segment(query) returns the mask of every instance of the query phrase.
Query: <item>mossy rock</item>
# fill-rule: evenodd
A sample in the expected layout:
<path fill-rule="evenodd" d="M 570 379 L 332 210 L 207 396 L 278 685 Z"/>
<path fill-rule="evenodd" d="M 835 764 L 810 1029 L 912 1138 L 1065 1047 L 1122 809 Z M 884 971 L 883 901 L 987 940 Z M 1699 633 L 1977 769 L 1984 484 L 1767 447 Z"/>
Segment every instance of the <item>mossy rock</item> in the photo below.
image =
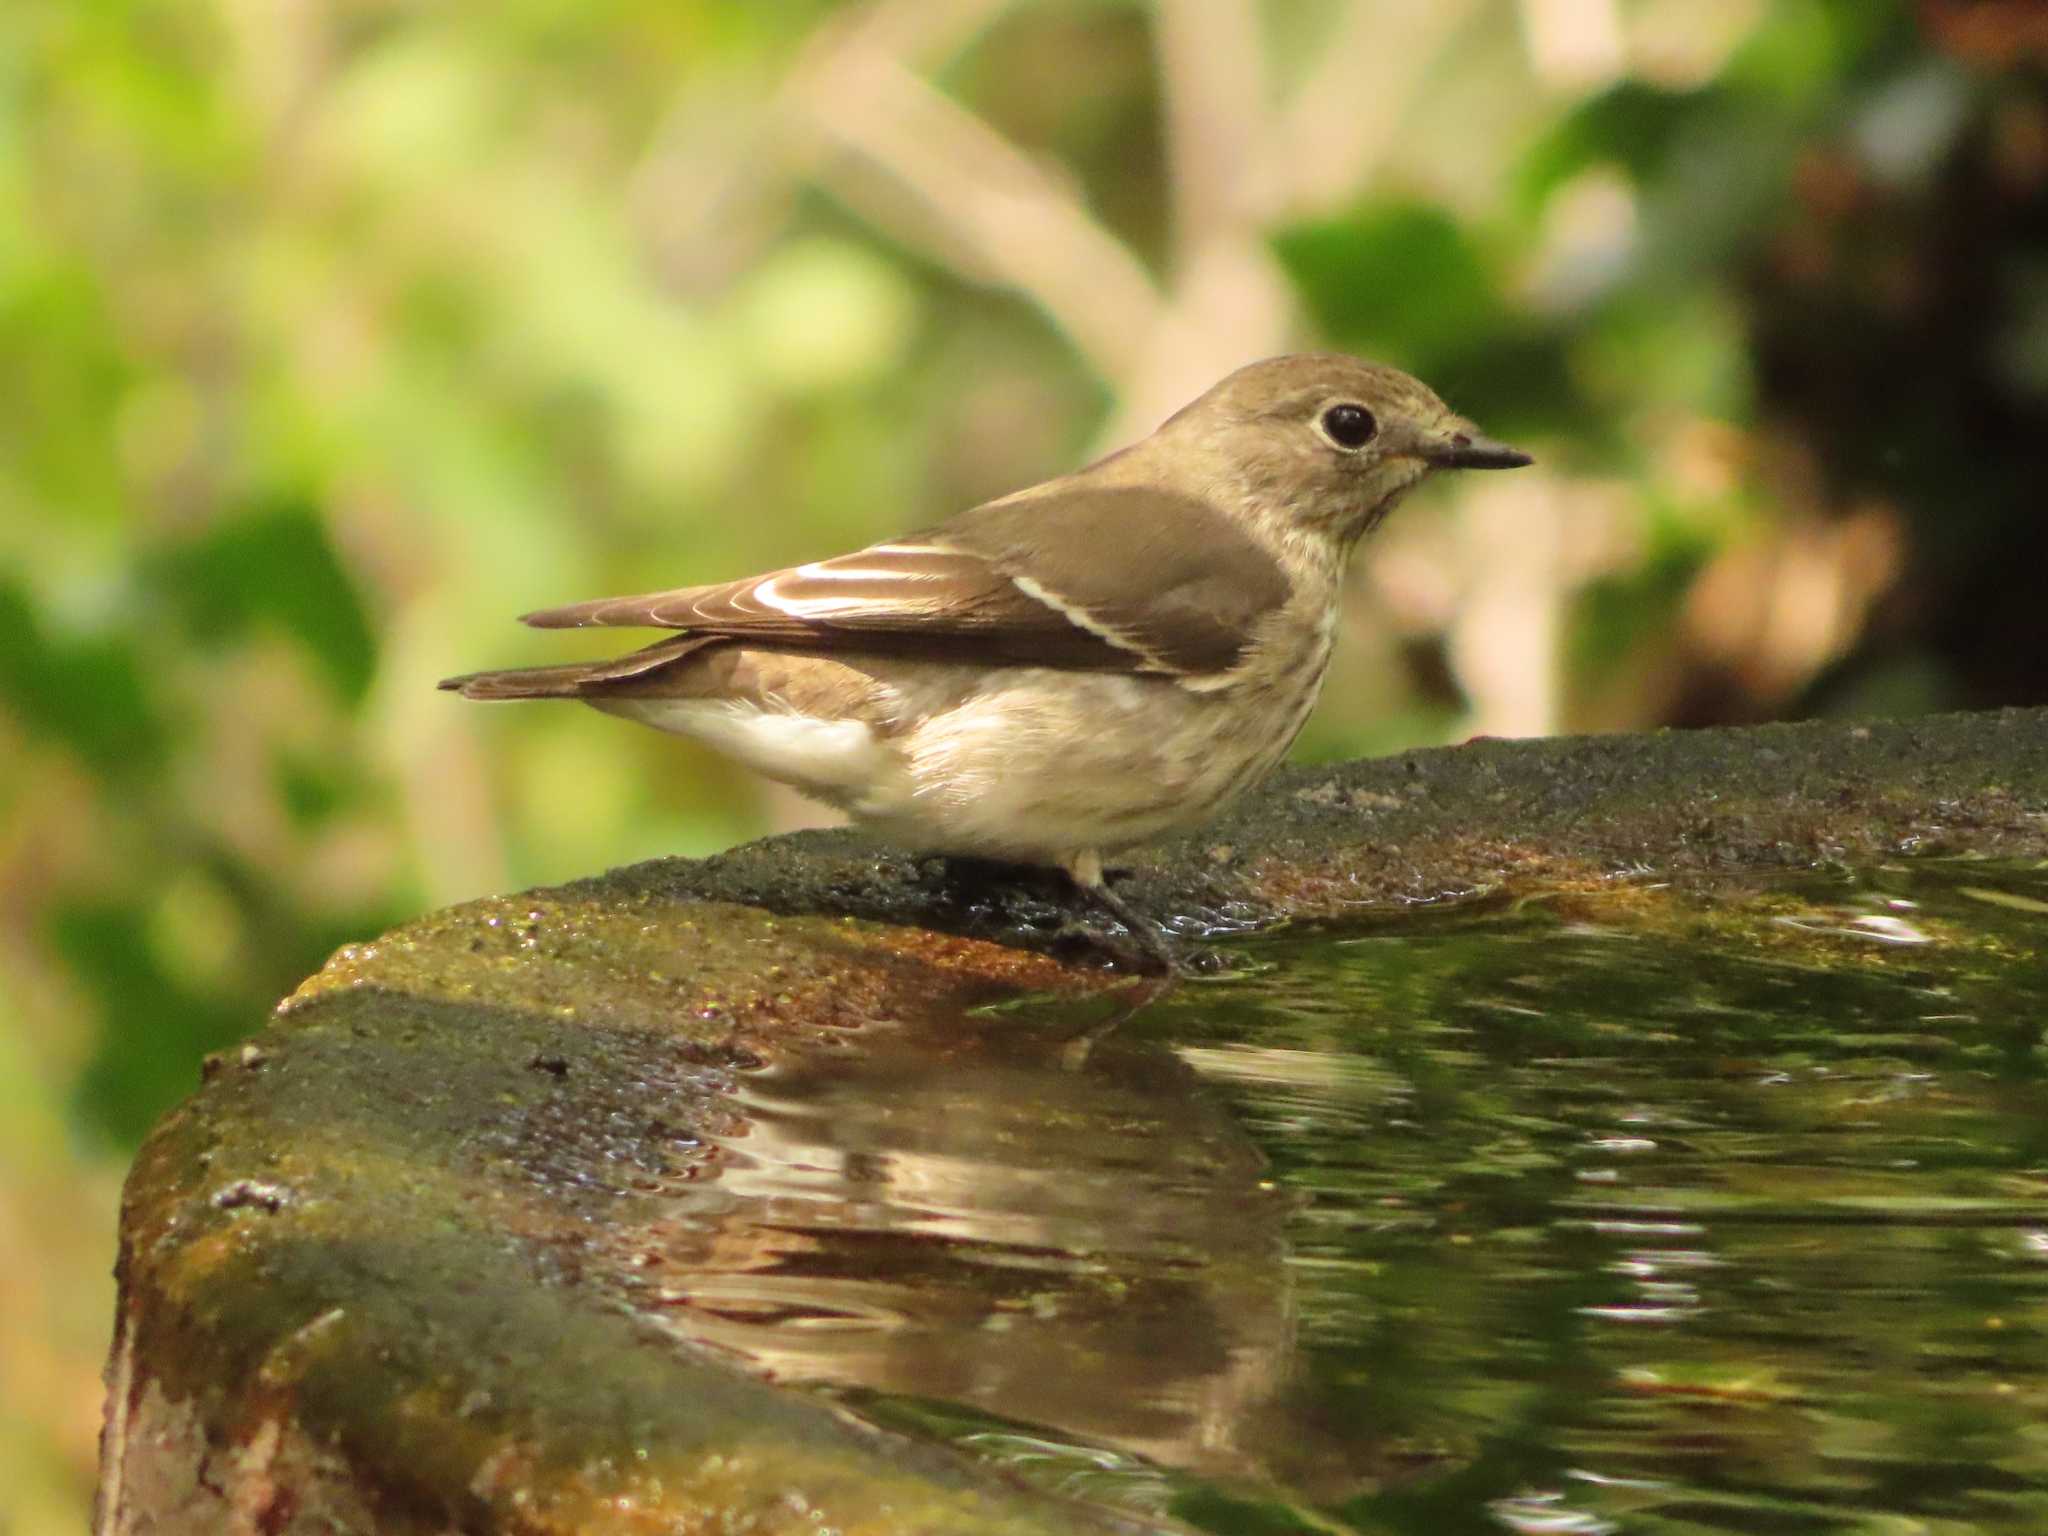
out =
<path fill-rule="evenodd" d="M 1068 932 L 1054 883 L 979 884 L 835 833 L 778 838 L 707 861 L 661 861 L 550 891 L 469 903 L 341 952 L 240 1049 L 209 1062 L 202 1087 L 149 1137 L 126 1187 L 100 1523 L 102 1531 L 377 1531 L 1054 1532 L 1134 1527 L 1028 1488 L 943 1449 L 868 1426 L 825 1397 L 776 1387 L 665 1332 L 645 1272 L 647 1226 L 681 1188 L 712 1180 L 747 1111 L 735 1088 L 759 1068 L 858 1048 L 864 1024 L 912 1020 L 935 1042 L 964 1010 L 1034 991 L 1083 997 L 1123 982 Z M 2012 856 L 2048 854 L 2048 710 L 1913 721 L 1473 745 L 1285 775 L 1226 821 L 1134 860 L 1125 894 L 1183 932 L 1329 920 L 1492 889 L 1580 889 L 1651 877 L 1680 880 L 1926 850 Z"/>

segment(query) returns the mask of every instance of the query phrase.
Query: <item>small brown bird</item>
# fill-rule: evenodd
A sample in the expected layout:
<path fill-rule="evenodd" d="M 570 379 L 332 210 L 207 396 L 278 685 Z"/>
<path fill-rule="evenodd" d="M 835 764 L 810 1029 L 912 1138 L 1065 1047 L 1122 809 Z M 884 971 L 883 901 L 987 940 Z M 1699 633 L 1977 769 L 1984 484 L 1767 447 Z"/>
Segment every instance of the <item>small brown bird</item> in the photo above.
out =
<path fill-rule="evenodd" d="M 1351 548 L 1433 469 L 1521 467 L 1530 457 L 1484 437 L 1414 377 L 1340 355 L 1291 355 L 1240 368 L 1143 439 L 1082 469 L 850 554 L 727 583 L 587 602 L 525 615 L 534 627 L 631 626 L 678 632 L 614 661 L 475 673 L 440 684 L 474 699 L 568 698 L 712 745 L 760 773 L 841 809 L 883 838 L 921 851 L 1058 867 L 1125 924 L 1150 957 L 1173 966 L 1164 938 L 1103 883 L 1102 856 L 1203 820 L 1270 773 L 1287 752 L 1317 700 L 1332 650 L 1343 574 Z"/>

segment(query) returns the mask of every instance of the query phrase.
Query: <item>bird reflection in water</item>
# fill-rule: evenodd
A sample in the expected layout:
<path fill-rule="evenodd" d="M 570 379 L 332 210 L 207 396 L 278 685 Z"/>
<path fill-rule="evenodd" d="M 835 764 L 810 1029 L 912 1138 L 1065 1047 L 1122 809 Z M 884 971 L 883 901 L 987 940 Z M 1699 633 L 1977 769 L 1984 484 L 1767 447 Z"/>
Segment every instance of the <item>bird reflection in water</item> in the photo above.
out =
<path fill-rule="evenodd" d="M 1270 1443 L 1293 1346 L 1294 1317 L 1282 1235 L 1289 1199 L 1264 1178 L 1265 1162 L 1216 1094 L 1172 1051 L 1120 1029 L 1075 1052 L 1072 1033 L 1011 1015 L 880 1026 L 746 1077 L 736 1097 L 741 1126 L 720 1141 L 714 1176 L 662 1200 L 655 1220 L 634 1234 L 654 1272 L 636 1301 L 676 1334 L 781 1382 L 954 1405 L 1184 1470 L 1234 1477 L 1259 1475 L 1251 1438 Z"/>

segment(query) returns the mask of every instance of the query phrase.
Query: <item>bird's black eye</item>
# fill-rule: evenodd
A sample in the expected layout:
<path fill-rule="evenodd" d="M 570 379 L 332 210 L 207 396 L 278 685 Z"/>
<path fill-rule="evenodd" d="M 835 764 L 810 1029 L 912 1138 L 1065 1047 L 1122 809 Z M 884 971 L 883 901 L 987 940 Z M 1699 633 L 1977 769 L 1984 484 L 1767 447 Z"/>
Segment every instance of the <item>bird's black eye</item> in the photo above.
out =
<path fill-rule="evenodd" d="M 1343 449 L 1352 450 L 1361 448 L 1376 435 L 1378 424 L 1373 414 L 1362 405 L 1347 402 L 1330 406 L 1321 417 L 1322 429 L 1332 442 Z"/>

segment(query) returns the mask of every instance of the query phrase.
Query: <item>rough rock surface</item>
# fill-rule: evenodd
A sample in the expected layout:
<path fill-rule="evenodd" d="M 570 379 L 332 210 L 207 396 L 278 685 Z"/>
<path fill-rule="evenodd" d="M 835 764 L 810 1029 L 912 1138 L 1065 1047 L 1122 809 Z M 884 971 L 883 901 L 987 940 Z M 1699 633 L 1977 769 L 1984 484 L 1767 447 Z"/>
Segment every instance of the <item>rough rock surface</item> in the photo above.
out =
<path fill-rule="evenodd" d="M 932 1019 L 1024 990 L 1093 991 L 1115 979 L 1065 935 L 1051 884 L 1014 886 L 877 852 L 847 833 L 772 839 L 708 861 L 660 861 L 557 889 L 459 906 L 340 953 L 241 1048 L 208 1063 L 203 1086 L 145 1144 L 126 1188 L 99 1529 L 119 1533 L 377 1531 L 1051 1532 L 1116 1529 L 1101 1516 L 1011 1484 L 947 1453 L 867 1428 L 821 1399 L 776 1389 L 663 1333 L 645 1236 L 651 1207 L 716 1170 L 742 1074 L 794 1051 L 830 1051 L 867 1019 Z M 1879 723 L 1473 745 L 1285 775 L 1238 813 L 1193 838 L 1136 857 L 1124 894 L 1189 933 L 1321 919 L 1507 887 L 1576 887 L 1630 878 L 1709 879 L 1729 872 L 1917 851 L 2048 854 L 2048 710 Z"/>
<path fill-rule="evenodd" d="M 1741 729 L 1513 741 L 1491 740 L 1281 774 L 1232 813 L 1190 837 L 1131 854 L 1119 890 L 1143 910 L 1188 933 L 1258 927 L 1281 921 L 1337 919 L 1371 909 L 1451 899 L 1515 883 L 1576 884 L 1633 876 L 1694 880 L 1744 870 L 1947 850 L 1990 853 L 2032 850 L 2044 840 L 2042 789 L 2048 778 L 2048 710 L 2011 710 L 1893 722 L 1792 724 Z M 703 861 L 659 860 L 601 877 L 605 889 L 746 902 L 782 912 L 832 913 L 920 925 L 1030 946 L 1054 945 L 1065 916 L 1057 879 L 1042 879 L 1025 891 L 878 852 L 850 831 L 773 838 Z"/>

